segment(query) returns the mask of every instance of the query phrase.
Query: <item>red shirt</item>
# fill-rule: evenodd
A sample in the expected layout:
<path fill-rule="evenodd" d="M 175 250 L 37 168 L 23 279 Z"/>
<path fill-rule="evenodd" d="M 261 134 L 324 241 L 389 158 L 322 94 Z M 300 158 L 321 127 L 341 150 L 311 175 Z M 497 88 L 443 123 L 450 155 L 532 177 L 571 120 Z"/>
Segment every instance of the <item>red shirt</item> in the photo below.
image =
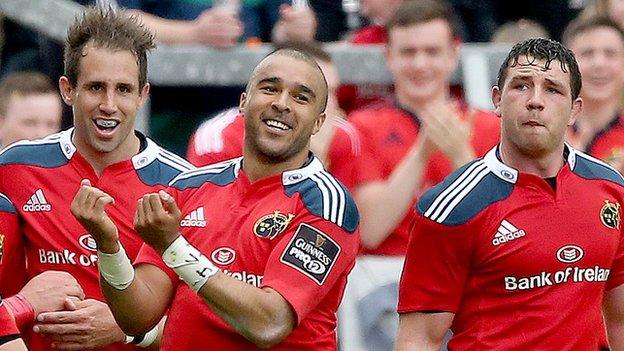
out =
<path fill-rule="evenodd" d="M 374 108 L 357 111 L 349 116 L 349 120 L 359 132 L 362 140 L 362 157 L 356 160 L 359 177 L 356 181 L 356 186 L 372 181 L 384 180 L 388 178 L 403 159 L 413 145 L 417 142 L 420 126 L 418 118 L 411 113 L 393 104 L 385 104 Z M 498 142 L 500 121 L 491 113 L 462 107 L 463 118 L 474 118 L 473 132 L 471 138 L 474 153 L 478 156 L 482 156 L 493 146 Z M 374 250 L 364 250 L 363 253 L 377 255 L 404 255 L 407 246 L 410 218 L 408 214 L 403 220 L 383 242 Z M 440 152 L 436 152 L 429 158 L 421 187 L 414 196 L 414 202 L 425 191 L 442 180 L 454 170 L 450 161 Z"/>
<path fill-rule="evenodd" d="M 137 200 L 144 194 L 162 189 L 172 179 L 184 170 L 194 168 L 189 163 L 159 147 L 152 141 L 141 136 L 146 147 L 131 159 L 108 166 L 98 178 L 92 167 L 77 151 L 71 140 L 73 128 L 40 140 L 19 142 L 5 149 L 0 155 L 0 192 L 7 196 L 0 201 L 0 231 L 4 236 L 4 252 L 0 266 L 0 293 L 5 296 L 14 295 L 23 285 L 25 281 L 47 270 L 59 270 L 68 272 L 80 283 L 87 297 L 104 301 L 99 285 L 99 276 L 95 243 L 92 238 L 70 212 L 70 205 L 79 188 L 82 179 L 89 179 L 93 185 L 115 198 L 115 203 L 107 207 L 107 213 L 119 228 L 120 238 L 130 258 L 135 258 L 142 243 L 140 237 L 134 233 L 133 222 Z M 43 339 L 33 339 L 30 350 L 50 350 Z M 105 350 L 121 350 L 131 346 L 119 345 L 110 347 Z"/>
<path fill-rule="evenodd" d="M 196 166 L 201 166 L 215 163 L 241 156 L 243 151 L 244 133 L 244 116 L 238 112 L 238 109 L 232 108 L 201 124 L 195 134 L 191 137 L 187 153 L 187 159 Z M 353 160 L 360 156 L 361 149 L 359 135 L 350 123 L 342 119 L 336 118 L 333 123 L 335 129 L 328 151 L 326 168 L 349 189 L 353 186 L 356 175 Z"/>
<path fill-rule="evenodd" d="M 377 24 L 372 24 L 374 25 L 367 26 L 360 29 L 354 33 L 352 38 L 351 38 L 350 42 L 354 44 L 387 44 L 387 33 L 384 26 Z"/>
<path fill-rule="evenodd" d="M 297 326 L 288 337 L 271 350 L 336 350 L 336 312 L 342 297 L 348 274 L 353 266 L 359 245 L 358 216 L 356 207 L 347 190 L 325 171 L 317 158 L 310 158 L 309 163 L 302 168 L 251 182 L 241 169 L 242 157 L 183 174 L 173 181 L 171 191 L 185 216 L 181 223 L 181 234 L 226 274 L 257 287 L 271 287 L 289 302 L 297 316 Z M 148 263 L 159 267 L 170 276 L 175 292 L 169 310 L 161 350 L 256 350 L 257 348 L 227 324 L 170 269 L 166 267 L 156 252 L 144 244 L 135 264 Z"/>
<path fill-rule="evenodd" d="M 624 283 L 624 244 L 620 220 L 620 207 L 624 200 L 624 179 L 614 170 L 600 161 L 566 146 L 567 162 L 556 177 L 556 191 L 546 180 L 531 174 L 521 173 L 503 164 L 494 149 L 481 159 L 466 165 L 424 195 L 419 202 L 400 285 L 398 313 L 422 311 L 447 311 L 455 314 L 452 326 L 454 334 L 448 349 L 468 350 L 601 350 L 607 347 L 602 310 L 604 292 Z"/>
<path fill-rule="evenodd" d="M 587 147 L 587 153 L 612 165 L 624 163 L 624 115 L 618 115 L 606 128 L 598 133 L 589 144 Z"/>

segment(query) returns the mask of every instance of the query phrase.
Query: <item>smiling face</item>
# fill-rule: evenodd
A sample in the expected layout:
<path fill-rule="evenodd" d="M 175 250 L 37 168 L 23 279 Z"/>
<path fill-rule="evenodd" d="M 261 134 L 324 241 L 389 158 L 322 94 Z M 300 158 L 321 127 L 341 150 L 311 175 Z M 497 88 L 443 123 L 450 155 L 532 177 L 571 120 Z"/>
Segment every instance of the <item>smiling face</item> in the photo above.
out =
<path fill-rule="evenodd" d="M 563 142 L 566 128 L 573 123 L 581 108 L 582 103 L 580 98 L 573 100 L 570 87 L 570 73 L 562 71 L 560 61 L 551 61 L 549 69 L 545 70 L 545 61 L 529 59 L 525 56 L 521 56 L 515 66 L 507 68 L 507 73 L 502 87 L 493 87 L 492 97 L 497 113 L 502 118 L 501 139 L 501 146 L 513 150 L 517 153 L 531 157 L 541 157 L 563 148 Z"/>
<path fill-rule="evenodd" d="M 310 136 L 318 132 L 325 118 L 323 111 L 327 89 L 322 74 L 318 68 L 303 60 L 283 54 L 276 53 L 268 57 L 255 69 L 246 92 L 241 97 L 240 109 L 245 114 L 245 147 L 246 157 L 250 154 L 269 162 L 276 163 L 287 161 L 296 157 L 306 158 L 308 152 Z"/>
<path fill-rule="evenodd" d="M 75 87 L 71 85 L 65 76 L 60 78 L 60 87 L 64 101 L 72 107 L 74 118 L 74 141 L 80 151 L 94 154 L 103 153 L 114 153 L 126 156 L 131 156 L 137 151 L 133 149 L 136 144 L 136 140 L 133 132 L 136 115 L 148 94 L 149 84 L 139 89 L 139 70 L 136 57 L 130 51 L 120 50 L 114 51 L 87 44 L 83 50 L 83 56 L 80 61 L 78 78 Z"/>
<path fill-rule="evenodd" d="M 448 92 L 450 78 L 453 72 L 457 68 L 459 51 L 459 44 L 454 41 L 451 27 L 444 19 L 435 19 L 430 21 L 404 27 L 398 26 L 393 27 L 389 33 L 389 41 L 386 53 L 387 62 L 394 79 L 396 93 L 400 100 L 406 100 L 413 103 L 421 103 L 444 97 Z"/>
<path fill-rule="evenodd" d="M 624 88 L 624 39 L 616 29 L 603 26 L 591 28 L 577 34 L 569 43 L 570 49 L 575 53 L 583 79 L 582 96 L 585 102 L 600 103 L 620 99 Z"/>

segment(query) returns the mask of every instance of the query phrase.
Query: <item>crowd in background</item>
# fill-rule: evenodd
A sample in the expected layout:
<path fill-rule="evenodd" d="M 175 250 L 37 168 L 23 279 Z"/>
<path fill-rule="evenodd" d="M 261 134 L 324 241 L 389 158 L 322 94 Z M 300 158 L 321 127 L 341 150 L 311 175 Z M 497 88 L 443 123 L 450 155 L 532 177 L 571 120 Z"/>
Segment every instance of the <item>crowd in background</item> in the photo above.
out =
<path fill-rule="evenodd" d="M 170 44 L 197 44 L 220 48 L 269 42 L 281 47 L 295 47 L 311 54 L 319 63 L 327 79 L 329 91 L 326 124 L 312 140 L 312 149 L 330 171 L 353 193 L 361 215 L 362 255 L 403 256 L 406 250 L 410 220 L 408 212 L 420 195 L 470 160 L 482 156 L 497 142 L 500 132 L 499 120 L 494 112 L 475 109 L 462 100 L 462 86 L 451 86 L 451 76 L 458 66 L 460 43 L 473 42 L 514 43 L 529 37 L 549 37 L 561 41 L 576 54 L 582 76 L 583 112 L 568 133 L 567 141 L 573 146 L 610 164 L 622 172 L 624 168 L 624 118 L 622 114 L 624 89 L 624 0 L 568 0 L 505 2 L 489 0 L 449 0 L 448 7 L 436 0 L 246 0 L 164 1 L 116 0 L 112 5 L 131 9 L 155 35 L 159 42 Z M 5 146 L 17 140 L 43 137 L 71 124 L 70 117 L 62 118 L 61 101 L 55 92 L 56 83 L 63 72 L 62 46 L 6 17 L 2 22 L 4 37 L 0 62 L 0 145 Z M 243 117 L 238 110 L 239 97 L 245 87 L 207 86 L 203 87 L 151 86 L 150 136 L 161 145 L 200 166 L 241 156 L 244 131 Z M 361 86 L 342 84 L 331 57 L 322 49 L 322 42 L 346 41 L 354 45 L 386 45 L 385 63 L 394 78 L 391 85 L 366 84 Z M 93 1 L 76 1 L 87 6 Z"/>

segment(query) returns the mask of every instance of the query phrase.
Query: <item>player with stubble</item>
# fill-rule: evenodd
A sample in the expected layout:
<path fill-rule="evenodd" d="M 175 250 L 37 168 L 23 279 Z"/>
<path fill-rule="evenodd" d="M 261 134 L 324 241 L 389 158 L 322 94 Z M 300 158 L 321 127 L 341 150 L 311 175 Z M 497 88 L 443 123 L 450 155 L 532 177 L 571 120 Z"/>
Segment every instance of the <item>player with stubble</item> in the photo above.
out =
<path fill-rule="evenodd" d="M 194 167 L 163 149 L 135 129 L 136 114 L 150 93 L 147 78 L 147 52 L 154 47 L 153 36 L 136 18 L 130 17 L 123 11 L 89 7 L 69 28 L 64 53 L 64 74 L 59 81 L 62 100 L 72 108 L 74 127 L 39 140 L 17 142 L 0 153 L 0 293 L 7 297 L 4 301 L 25 337 L 31 350 L 69 349 L 80 350 L 99 348 L 110 351 L 135 349 L 137 345 L 148 346 L 155 341 L 159 330 L 153 329 L 146 335 L 125 335 L 116 323 L 99 287 L 98 258 L 93 237 L 71 216 L 70 205 L 82 182 L 98 186 L 116 197 L 116 203 L 107 209 L 120 230 L 119 237 L 131 259 L 135 258 L 143 242 L 133 228 L 133 219 L 137 200 L 145 194 L 163 189 L 175 176 Z"/>
<path fill-rule="evenodd" d="M 197 350 L 201 349 L 246 350 L 269 348 L 276 350 L 336 350 L 336 311 L 359 246 L 358 216 L 356 207 L 346 188 L 324 170 L 321 163 L 309 150 L 310 138 L 322 126 L 327 98 L 327 85 L 322 72 L 313 58 L 296 50 L 282 49 L 267 56 L 254 70 L 239 107 L 245 118 L 245 135 L 243 157 L 198 169 L 178 176 L 165 191 L 144 196 L 139 202 L 134 225 L 146 242 L 132 268 L 118 241 L 115 227 L 103 210 L 115 199 L 99 189 L 85 185 L 77 194 L 72 207 L 74 214 L 94 236 L 99 252 L 111 257 L 110 263 L 100 260 L 102 288 L 118 322 L 128 334 L 141 333 L 155 325 L 167 310 L 167 320 L 161 346 L 161 350 Z"/>
<path fill-rule="evenodd" d="M 483 158 L 472 162 L 458 170 L 424 195 L 418 203 L 400 286 L 399 301 L 400 326 L 396 350 L 438 350 L 448 327 L 454 334 L 447 347 L 454 350 L 588 350 L 622 350 L 624 346 L 624 241 L 619 213 L 624 199 L 624 180 L 616 170 L 604 163 L 573 148 L 564 142 L 565 132 L 581 111 L 581 75 L 573 53 L 557 42 L 546 39 L 530 39 L 513 47 L 500 69 L 497 84 L 492 90 L 492 99 L 501 123 L 501 142 Z"/>

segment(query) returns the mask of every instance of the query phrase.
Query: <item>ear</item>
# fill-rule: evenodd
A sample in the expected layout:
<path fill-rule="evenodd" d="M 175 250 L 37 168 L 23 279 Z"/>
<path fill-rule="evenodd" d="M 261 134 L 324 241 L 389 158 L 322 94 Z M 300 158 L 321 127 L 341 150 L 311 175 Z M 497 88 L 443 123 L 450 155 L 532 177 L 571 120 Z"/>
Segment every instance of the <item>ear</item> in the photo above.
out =
<path fill-rule="evenodd" d="M 72 106 L 73 105 L 73 101 L 74 89 L 66 76 L 61 76 L 59 79 L 59 88 L 61 96 L 66 105 Z"/>
<path fill-rule="evenodd" d="M 244 115 L 245 113 L 245 104 L 247 99 L 247 95 L 246 92 L 242 92 L 244 93 L 241 93 L 239 104 L 239 112 Z"/>
<path fill-rule="evenodd" d="M 498 86 L 494 86 L 492 89 L 491 93 L 491 97 L 494 107 L 495 107 L 494 112 L 498 117 L 501 117 L 500 105 L 501 103 L 501 97 L 502 93 L 500 88 Z"/>
<path fill-rule="evenodd" d="M 579 96 L 577 99 L 573 101 L 572 106 L 570 117 L 568 121 L 568 126 L 573 126 L 571 125 L 575 124 L 577 118 L 580 114 L 582 110 L 583 101 Z"/>
<path fill-rule="evenodd" d="M 151 87 L 149 83 L 146 83 L 143 87 L 140 92 L 140 97 L 139 108 L 146 102 L 149 97 L 150 89 Z"/>
<path fill-rule="evenodd" d="M 325 113 L 321 113 L 318 117 L 315 122 L 313 132 L 312 130 L 312 135 L 314 135 L 319 132 L 326 118 L 326 114 Z"/>

